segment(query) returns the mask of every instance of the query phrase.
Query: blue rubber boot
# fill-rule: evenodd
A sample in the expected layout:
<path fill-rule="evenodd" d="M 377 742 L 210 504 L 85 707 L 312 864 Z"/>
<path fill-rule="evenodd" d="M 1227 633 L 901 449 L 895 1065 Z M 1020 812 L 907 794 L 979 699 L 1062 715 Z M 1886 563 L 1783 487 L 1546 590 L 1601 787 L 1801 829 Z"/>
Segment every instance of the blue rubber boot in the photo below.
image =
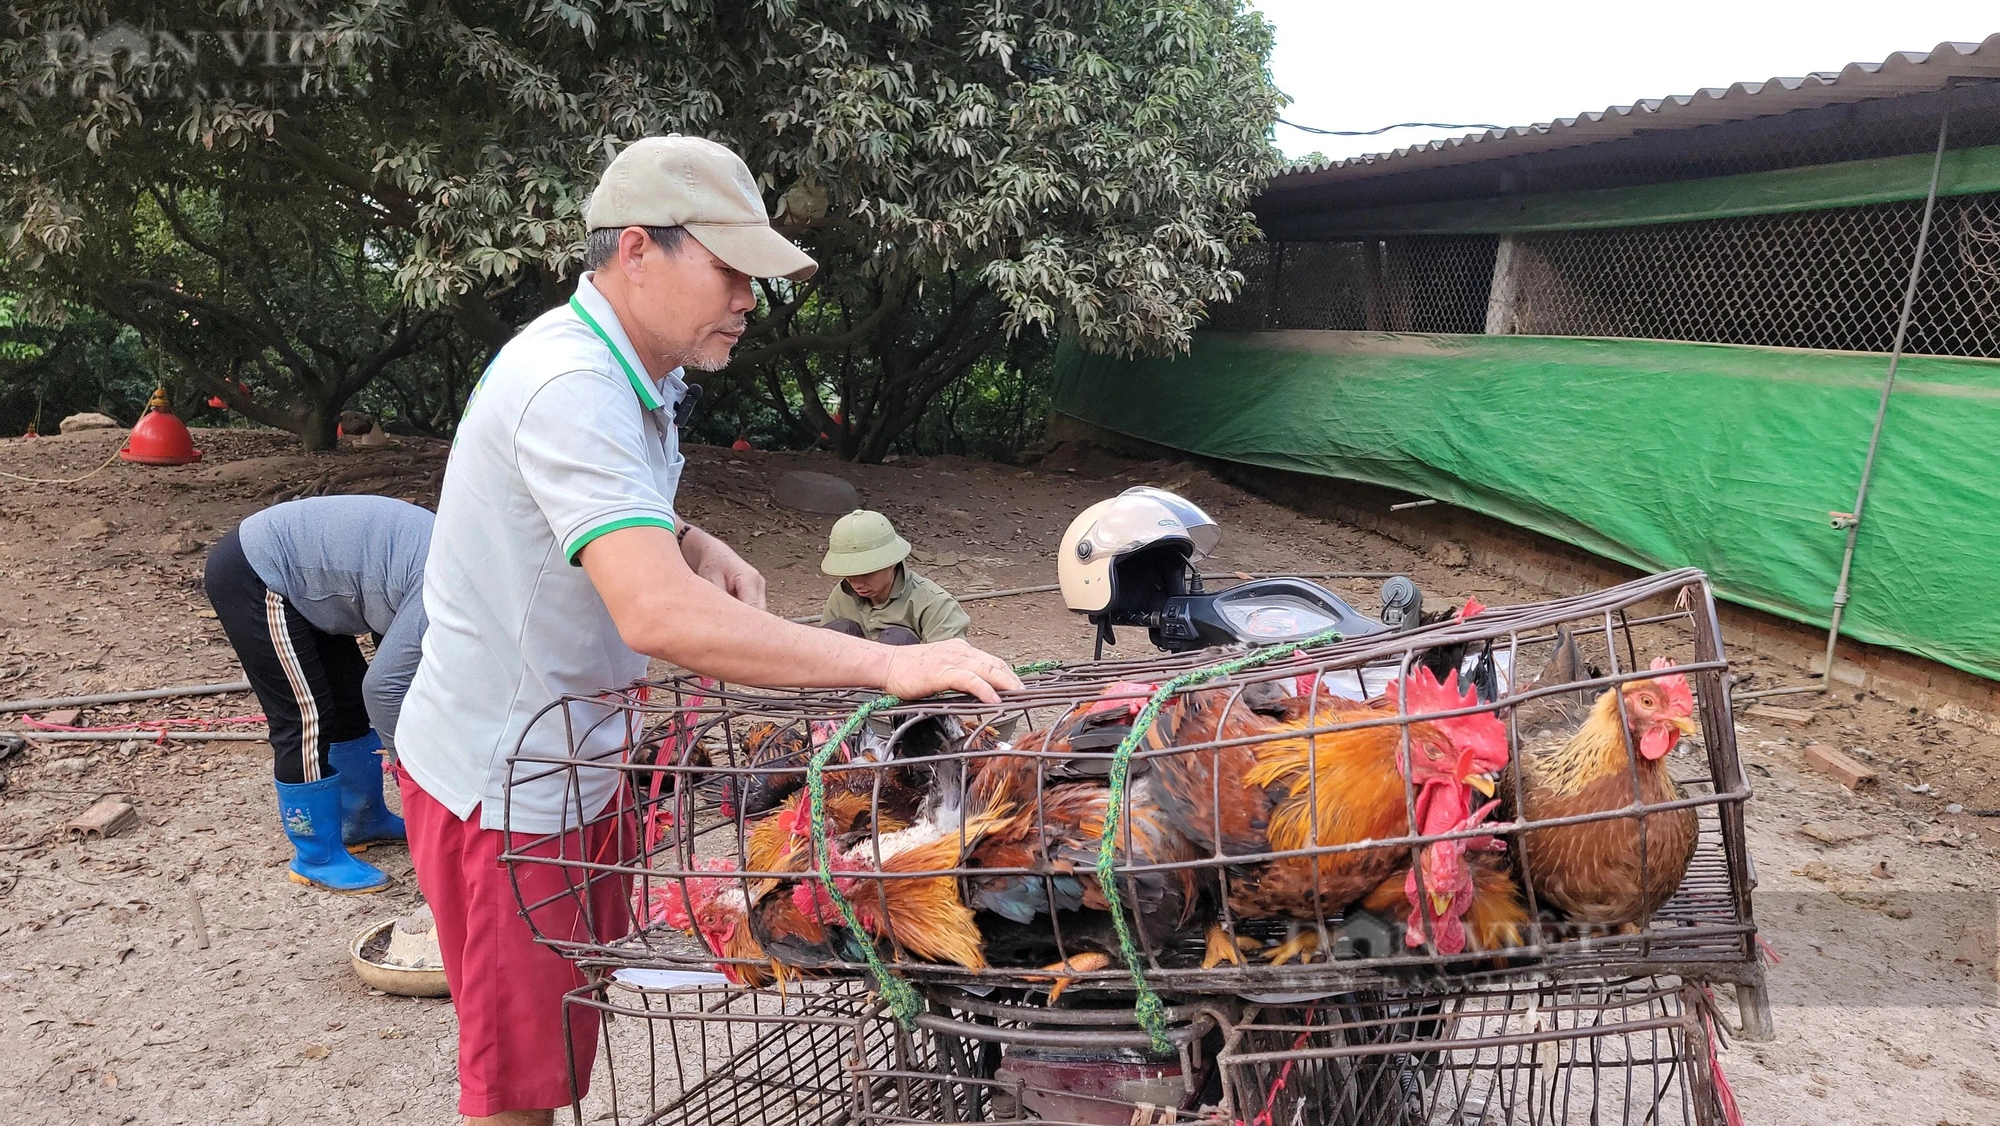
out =
<path fill-rule="evenodd" d="M 392 884 L 387 874 L 349 854 L 341 843 L 341 779 L 328 777 L 316 782 L 297 784 L 277 783 L 281 822 L 296 851 L 287 876 L 293 881 L 342 894 L 359 894 L 380 891 Z"/>
<path fill-rule="evenodd" d="M 341 797 L 341 837 L 351 851 L 364 851 L 368 844 L 406 840 L 404 821 L 386 808 L 383 793 L 383 759 L 378 753 L 382 746 L 379 735 L 372 730 L 360 738 L 331 744 L 329 748 L 329 763 L 339 776 Z"/>

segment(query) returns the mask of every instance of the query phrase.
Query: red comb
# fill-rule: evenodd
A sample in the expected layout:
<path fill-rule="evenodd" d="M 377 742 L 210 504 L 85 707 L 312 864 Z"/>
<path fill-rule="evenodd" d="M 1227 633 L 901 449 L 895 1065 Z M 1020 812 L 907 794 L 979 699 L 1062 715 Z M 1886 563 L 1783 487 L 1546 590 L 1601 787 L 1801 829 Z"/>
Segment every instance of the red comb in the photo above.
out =
<path fill-rule="evenodd" d="M 671 927 L 685 931 L 693 929 L 690 907 L 697 910 L 716 896 L 729 881 L 726 876 L 663 877 L 658 885 L 650 889 L 651 921 L 662 922 Z M 726 872 L 735 870 L 733 862 L 726 858 L 694 858 L 691 867 L 694 871 Z"/>
<path fill-rule="evenodd" d="M 1458 613 L 1458 619 L 1462 621 L 1485 611 L 1487 607 L 1481 603 L 1474 597 L 1469 597 L 1463 608 Z"/>
<path fill-rule="evenodd" d="M 1408 679 L 1407 709 L 1411 714 L 1458 709 L 1476 705 L 1476 697 L 1470 689 L 1461 692 L 1458 687 L 1456 670 L 1451 671 L 1443 682 L 1439 682 L 1428 667 L 1419 665 Z M 1386 699 L 1396 704 L 1404 682 L 1391 682 L 1385 690 Z"/>
<path fill-rule="evenodd" d="M 789 808 L 781 808 L 776 817 L 783 819 L 779 822 L 790 835 L 801 837 L 809 835 L 811 822 L 811 807 L 808 794 L 802 791 L 791 800 Z"/>
<path fill-rule="evenodd" d="M 1491 711 L 1464 716 L 1427 720 L 1447 737 L 1456 748 L 1473 753 L 1475 763 L 1489 770 L 1497 769 L 1508 761 L 1508 746 L 1505 725 Z M 1419 666 L 1409 679 L 1404 705 L 1409 714 L 1418 715 L 1478 706 L 1477 694 L 1469 685 L 1461 692 L 1458 686 L 1457 670 L 1452 670 L 1441 684 L 1428 667 Z M 1385 693 L 1392 704 L 1397 701 L 1401 685 L 1392 682 Z"/>
<path fill-rule="evenodd" d="M 1157 689 L 1157 685 L 1139 682 L 1117 682 L 1107 688 L 1100 698 L 1087 707 L 1084 713 L 1085 718 L 1121 711 L 1135 717 Z"/>
<path fill-rule="evenodd" d="M 1693 709 L 1693 697 L 1685 676 L 1677 673 L 1663 674 L 1653 679 L 1661 688 L 1672 711 L 1680 716 L 1691 716 Z M 1649 667 L 1655 671 L 1673 667 L 1672 661 L 1663 656 L 1654 659 Z"/>

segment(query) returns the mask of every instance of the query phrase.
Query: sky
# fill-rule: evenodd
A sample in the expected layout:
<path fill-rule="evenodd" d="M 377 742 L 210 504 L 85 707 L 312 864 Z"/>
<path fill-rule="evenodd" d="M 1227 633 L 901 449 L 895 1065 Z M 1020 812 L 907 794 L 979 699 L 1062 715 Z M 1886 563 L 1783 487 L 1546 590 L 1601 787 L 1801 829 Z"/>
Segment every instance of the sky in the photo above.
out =
<path fill-rule="evenodd" d="M 1875 62 L 1896 51 L 1928 51 L 1944 40 L 1978 41 L 2000 30 L 2000 5 L 1991 0 L 1816 0 L 1682 0 L 1574 2 L 1570 0 L 1402 0 L 1398 3 L 1342 3 L 1337 0 L 1251 0 L 1277 28 L 1272 67 L 1277 86 L 1295 101 L 1280 114 L 1286 121 L 1333 130 L 1367 130 L 1400 122 L 1524 125 L 1712 86 L 1838 69 L 1853 61 Z M 1472 129 L 1405 129 L 1374 137 L 1318 137 L 1281 124 L 1275 130 L 1279 147 L 1292 158 L 1317 151 L 1331 158 L 1385 151 Z"/>

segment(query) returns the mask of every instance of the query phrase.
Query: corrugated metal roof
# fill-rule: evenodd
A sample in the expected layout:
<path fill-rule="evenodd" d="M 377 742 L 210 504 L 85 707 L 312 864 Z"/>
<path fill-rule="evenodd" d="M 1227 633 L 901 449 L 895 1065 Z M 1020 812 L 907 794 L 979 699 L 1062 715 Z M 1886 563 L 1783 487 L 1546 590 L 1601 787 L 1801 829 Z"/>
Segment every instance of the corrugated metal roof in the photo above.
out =
<path fill-rule="evenodd" d="M 1315 164 L 1297 164 L 1280 173 L 1266 190 L 1280 190 L 1550 151 L 1630 137 L 1643 131 L 1679 130 L 1872 99 L 1940 90 L 1957 78 L 2000 79 L 2000 33 L 1977 43 L 1945 42 L 1928 52 L 1897 52 L 1878 63 L 1851 63 L 1842 69 L 1699 90 L 1692 94 L 1653 99 L 1533 125 L 1491 130 L 1380 153 Z"/>

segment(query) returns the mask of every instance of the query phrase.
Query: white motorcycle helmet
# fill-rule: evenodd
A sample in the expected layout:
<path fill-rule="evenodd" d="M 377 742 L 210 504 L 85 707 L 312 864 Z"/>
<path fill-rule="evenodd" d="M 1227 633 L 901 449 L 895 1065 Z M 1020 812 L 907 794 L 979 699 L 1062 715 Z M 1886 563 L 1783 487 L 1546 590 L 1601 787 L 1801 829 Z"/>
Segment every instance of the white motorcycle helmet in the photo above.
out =
<path fill-rule="evenodd" d="M 1141 485 L 1086 509 L 1070 524 L 1062 539 L 1058 557 L 1058 580 L 1065 603 L 1073 611 L 1097 615 L 1113 607 L 1118 595 L 1118 562 L 1146 549 L 1158 548 L 1179 553 L 1185 563 L 1197 562 L 1212 552 L 1220 540 L 1220 526 L 1196 504 L 1165 490 Z"/>

